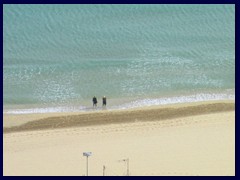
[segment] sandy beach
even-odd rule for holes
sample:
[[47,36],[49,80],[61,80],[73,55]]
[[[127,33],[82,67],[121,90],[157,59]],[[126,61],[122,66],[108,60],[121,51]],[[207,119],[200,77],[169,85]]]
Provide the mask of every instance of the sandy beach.
[[122,159],[129,159],[129,174],[132,176],[161,176],[165,175],[170,176],[181,176],[224,175],[231,176],[235,175],[235,101],[215,101],[209,102],[189,103],[139,108],[127,110],[103,110],[91,112],[77,113],[28,114],[26,115],[10,115],[4,114],[3,131],[3,176],[22,175],[59,175],[82,176],[86,175],[86,157],[83,157],[83,152],[92,152],[92,156],[89,159],[89,171],[88,172],[90,176],[103,176],[103,166],[106,166],[105,173],[106,176],[124,176],[127,172],[127,163]]

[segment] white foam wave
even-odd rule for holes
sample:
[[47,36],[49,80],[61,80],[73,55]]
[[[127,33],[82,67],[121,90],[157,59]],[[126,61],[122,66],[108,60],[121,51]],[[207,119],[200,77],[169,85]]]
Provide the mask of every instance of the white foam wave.
[[[199,94],[184,96],[167,97],[154,99],[147,98],[149,99],[143,99],[134,101],[116,106],[112,106],[107,108],[108,110],[121,109],[127,109],[141,107],[171,104],[183,103],[196,102],[207,101],[218,100],[235,100],[235,95],[233,94],[211,94],[201,93]],[[72,106],[70,107],[53,107],[37,108],[21,109],[7,110],[3,112],[6,114],[22,114],[43,113],[48,113],[67,112],[81,112],[97,110],[101,110],[100,106],[96,109],[91,108],[93,107],[79,106]]]
[[85,111],[87,108],[83,106],[79,106],[77,107],[53,107],[37,108],[20,109],[8,110],[4,111],[5,114],[25,114],[42,113],[50,113],[67,112],[72,112]]
[[173,104],[181,103],[200,102],[204,101],[221,100],[235,100],[235,95],[233,94],[207,94],[201,93],[199,94],[184,96],[167,97],[155,99],[147,99],[139,100],[128,103],[126,103],[122,105],[113,107],[113,109],[125,109],[141,107],[148,106],[160,105]]

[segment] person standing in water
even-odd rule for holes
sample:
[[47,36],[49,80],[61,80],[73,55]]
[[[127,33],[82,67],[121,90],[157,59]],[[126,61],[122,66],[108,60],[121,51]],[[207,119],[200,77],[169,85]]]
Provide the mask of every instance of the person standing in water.
[[107,104],[106,100],[106,96],[103,96],[102,100],[103,102],[103,104],[101,105],[106,107],[106,102]]
[[92,102],[93,100],[93,107],[97,107],[97,99],[94,95]]

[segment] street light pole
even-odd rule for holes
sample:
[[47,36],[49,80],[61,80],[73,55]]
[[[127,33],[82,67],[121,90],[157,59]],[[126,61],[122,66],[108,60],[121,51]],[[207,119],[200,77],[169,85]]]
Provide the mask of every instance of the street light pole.
[[105,176],[105,169],[106,169],[105,165],[103,165],[103,176]]
[[129,158],[123,160],[127,162],[127,174],[125,175],[129,176]]
[[121,161],[127,162],[127,171],[126,175],[129,176],[129,158],[125,159],[124,159]]
[[127,176],[129,176],[129,157],[127,160]]
[[88,156],[86,156],[86,176],[88,176]]
[[85,152],[84,151],[83,156],[86,156],[86,176],[88,176],[88,157],[92,155],[92,153],[90,152]]

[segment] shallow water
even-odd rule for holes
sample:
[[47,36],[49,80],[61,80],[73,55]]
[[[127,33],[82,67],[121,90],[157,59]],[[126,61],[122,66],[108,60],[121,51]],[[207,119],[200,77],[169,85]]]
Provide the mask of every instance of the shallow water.
[[91,109],[91,99],[95,95],[101,103],[101,96],[107,95],[109,109],[120,108],[127,108],[176,102],[188,102],[205,100],[230,99],[235,99],[235,5],[229,5],[12,5],[8,4],[3,6],[4,65],[3,70],[4,111],[13,112],[41,112],[77,111]]

